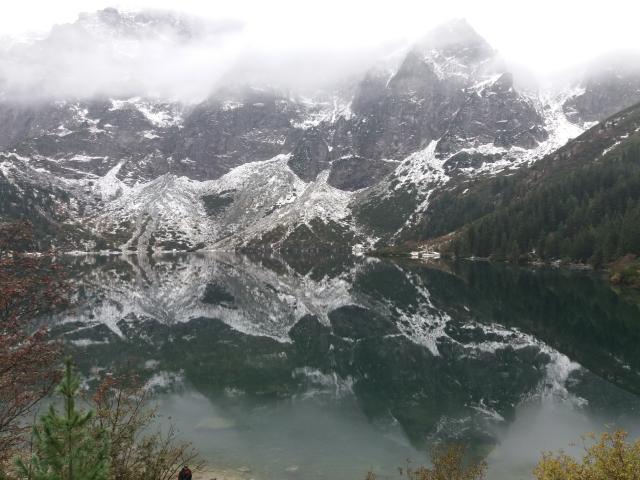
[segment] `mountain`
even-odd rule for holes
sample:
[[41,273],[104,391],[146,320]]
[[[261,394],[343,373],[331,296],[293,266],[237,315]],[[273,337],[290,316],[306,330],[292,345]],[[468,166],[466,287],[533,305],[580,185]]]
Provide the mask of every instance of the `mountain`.
[[427,238],[455,231],[449,238],[449,248],[459,255],[504,258],[519,260],[523,258],[550,260],[565,259],[599,266],[625,256],[640,255],[640,103],[606,119],[545,158],[511,176],[485,179],[472,185],[461,185],[440,197],[425,217],[419,231]]
[[9,43],[4,42],[0,49],[0,62],[1,96],[5,99],[18,99],[24,102],[89,98],[105,95],[127,98],[145,93],[160,98],[185,98],[195,95],[206,95],[211,89],[210,83],[198,81],[197,75],[205,75],[209,78],[222,75],[228,68],[228,57],[226,53],[244,27],[241,22],[228,20],[205,20],[176,12],[157,10],[130,12],[107,8],[96,12],[80,14],[76,22],[54,26],[47,34]]
[[[424,221],[433,207],[462,186],[487,177],[503,178],[551,153],[584,131],[589,121],[633,97],[613,94],[594,110],[582,109],[575,86],[555,94],[518,90],[504,60],[465,20],[455,20],[440,26],[410,47],[396,65],[382,60],[361,77],[310,95],[263,85],[214,85],[204,101],[192,102],[122,91],[122,95],[90,94],[78,86],[79,95],[37,96],[28,101],[15,96],[7,85],[0,100],[0,215],[6,218],[27,217],[36,223],[43,246],[53,245],[66,250],[110,250],[140,252],[205,249],[286,250],[339,250],[389,244],[424,235]],[[76,23],[58,27],[48,36],[9,54],[14,56],[64,45],[71,49],[78,38],[111,53],[126,44],[134,52],[152,38],[173,39],[178,46],[196,41],[220,41],[238,25],[206,24],[164,12],[124,13],[109,9],[82,16]]]
[[597,122],[614,114],[633,104],[640,102],[640,52],[624,52],[611,55],[596,62],[588,67],[574,82],[574,90],[563,106],[564,111],[572,121],[581,122]]

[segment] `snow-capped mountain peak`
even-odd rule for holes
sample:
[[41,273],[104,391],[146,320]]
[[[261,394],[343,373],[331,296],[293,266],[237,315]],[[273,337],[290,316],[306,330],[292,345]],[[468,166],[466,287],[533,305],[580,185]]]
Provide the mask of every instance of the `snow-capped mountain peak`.
[[[81,239],[66,235],[71,248],[137,251],[209,248],[348,248],[355,243],[394,242],[424,214],[438,195],[460,182],[526,167],[582,132],[604,108],[585,108],[611,100],[612,109],[632,98],[634,93],[599,95],[608,88],[594,83],[556,95],[521,92],[497,52],[464,20],[451,21],[435,29],[409,49],[394,68],[384,58],[378,67],[339,88],[309,94],[252,84],[215,87],[205,101],[190,103],[137,94],[99,95],[21,103],[0,103],[0,147],[4,151],[0,181],[7,186],[11,214],[39,217],[49,227],[49,241],[60,242],[61,224],[82,232]],[[169,12],[125,12],[109,9],[82,16],[76,23],[57,28],[41,45],[45,49],[59,46],[59,41],[105,42],[109,49],[151,36],[174,37],[185,43],[233,26],[202,24]],[[50,208],[41,200],[49,194],[57,198]]]

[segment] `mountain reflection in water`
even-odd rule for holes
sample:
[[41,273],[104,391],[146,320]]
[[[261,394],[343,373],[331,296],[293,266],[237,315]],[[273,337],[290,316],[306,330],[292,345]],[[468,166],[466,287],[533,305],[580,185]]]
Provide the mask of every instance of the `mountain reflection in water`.
[[368,468],[391,473],[409,458],[424,463],[429,447],[436,442],[466,442],[474,455],[488,458],[494,477],[525,478],[540,450],[565,446],[582,433],[614,425],[637,431],[640,402],[640,309],[593,275],[550,269],[529,270],[499,265],[471,263],[425,265],[354,257],[314,259],[261,257],[253,258],[229,254],[193,254],[156,257],[86,257],[69,259],[69,268],[78,285],[75,307],[53,321],[55,333],[64,336],[90,380],[103,369],[135,368],[148,384],[159,391],[160,406],[209,459],[234,469],[249,464],[254,478],[361,478]]

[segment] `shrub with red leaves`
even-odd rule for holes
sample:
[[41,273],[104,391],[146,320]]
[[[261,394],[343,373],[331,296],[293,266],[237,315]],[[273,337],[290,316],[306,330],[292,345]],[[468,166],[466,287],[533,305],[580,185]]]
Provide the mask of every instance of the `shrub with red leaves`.
[[67,290],[60,266],[54,260],[52,252],[35,254],[29,251],[32,244],[32,231],[29,222],[0,223],[0,464],[12,456],[23,440],[25,429],[22,420],[51,389],[57,379],[57,365],[60,353],[60,344],[48,339],[46,327],[37,327],[34,322],[39,316],[53,311],[65,303]]

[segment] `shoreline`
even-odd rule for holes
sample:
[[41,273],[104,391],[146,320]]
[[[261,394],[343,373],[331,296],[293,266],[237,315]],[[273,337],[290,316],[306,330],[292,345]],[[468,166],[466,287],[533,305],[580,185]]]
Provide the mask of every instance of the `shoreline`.
[[193,470],[193,480],[250,480],[255,479],[250,470],[243,471],[239,469],[227,468],[218,468],[210,465],[206,465],[201,469]]

